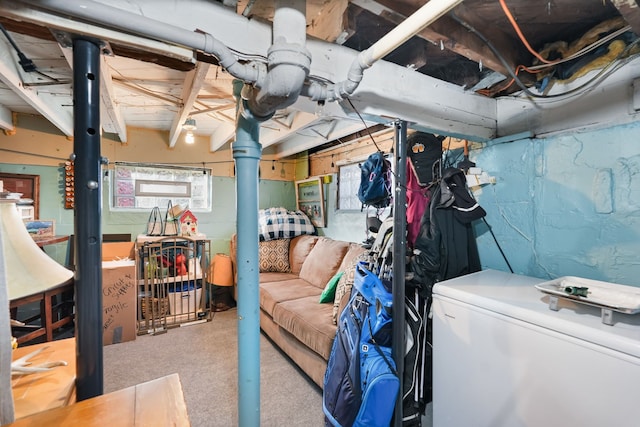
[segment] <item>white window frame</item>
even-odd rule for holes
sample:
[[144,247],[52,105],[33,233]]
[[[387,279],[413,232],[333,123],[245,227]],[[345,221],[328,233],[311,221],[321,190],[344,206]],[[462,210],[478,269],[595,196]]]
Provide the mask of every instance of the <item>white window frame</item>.
[[[359,187],[361,178],[360,165],[367,160],[368,156],[358,161],[342,164],[338,164],[336,199],[336,211],[345,212],[358,212],[362,211],[362,204],[358,198],[357,194]],[[384,156],[391,163],[392,173],[392,189],[395,188],[395,160],[392,153],[388,153]],[[390,207],[378,210],[382,213],[388,212]]]
[[110,178],[109,206],[111,211],[132,212],[147,212],[154,207],[166,207],[170,200],[173,206],[178,205],[194,212],[212,212],[212,182],[211,169],[160,164],[116,162]]

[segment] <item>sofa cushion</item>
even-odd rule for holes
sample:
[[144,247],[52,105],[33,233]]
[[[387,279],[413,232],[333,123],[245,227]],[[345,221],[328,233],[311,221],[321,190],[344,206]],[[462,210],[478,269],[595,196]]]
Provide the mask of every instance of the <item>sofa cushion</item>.
[[307,281],[318,288],[323,289],[326,284],[337,271],[349,247],[349,242],[335,240],[324,237],[320,237],[311,251],[303,264],[299,274],[300,278]]
[[328,361],[337,328],[331,321],[331,305],[327,304],[318,304],[318,300],[316,296],[310,296],[282,302],[281,302],[274,307],[273,314],[273,321],[290,333],[307,346]]
[[344,271],[353,264],[356,258],[361,259],[360,255],[364,253],[368,250],[359,243],[350,243],[348,250],[343,259],[338,271]]
[[365,249],[360,246],[358,247],[352,247],[345,257],[343,264],[341,267],[343,272],[344,272],[337,284],[334,299],[332,318],[333,324],[337,324],[337,320],[340,314],[351,294],[351,289],[354,282],[355,274],[355,269],[358,262],[367,258],[367,254]]
[[285,273],[290,271],[289,256],[289,239],[275,239],[277,240],[261,241],[259,243],[259,272],[280,272]]
[[291,272],[297,274],[299,273],[304,262],[318,240],[318,236],[303,235],[291,239],[289,250],[289,260]]
[[268,282],[281,281],[293,279],[297,279],[299,275],[291,273],[268,272],[259,273],[259,283],[264,283]]
[[260,308],[272,317],[275,305],[281,302],[309,296],[313,296],[317,304],[318,299],[322,291],[316,287],[301,279],[297,278],[283,281],[262,283],[260,284],[259,295]]

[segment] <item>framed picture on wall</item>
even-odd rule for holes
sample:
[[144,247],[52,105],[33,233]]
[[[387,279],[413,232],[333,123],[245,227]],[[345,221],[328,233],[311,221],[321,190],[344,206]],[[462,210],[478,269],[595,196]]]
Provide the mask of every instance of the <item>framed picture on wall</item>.
[[55,220],[25,220],[24,222],[28,232],[34,238],[51,237],[55,236]]
[[324,200],[322,179],[318,177],[294,182],[296,185],[296,195],[297,209],[305,213],[311,220],[315,227],[319,227],[321,228],[326,226],[326,221],[324,205]]

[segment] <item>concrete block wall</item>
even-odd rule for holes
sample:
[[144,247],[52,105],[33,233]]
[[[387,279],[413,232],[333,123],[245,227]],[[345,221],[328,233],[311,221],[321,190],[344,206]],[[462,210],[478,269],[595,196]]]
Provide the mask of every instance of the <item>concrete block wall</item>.
[[[551,278],[562,276],[577,276],[629,285],[640,286],[640,143],[640,124],[635,123],[587,132],[575,132],[539,139],[525,139],[508,143],[489,145],[471,155],[476,165],[497,178],[496,184],[484,186],[474,194],[487,213],[486,217],[515,272],[536,277]],[[478,222],[476,226],[480,254],[483,267],[509,271],[484,223]]]

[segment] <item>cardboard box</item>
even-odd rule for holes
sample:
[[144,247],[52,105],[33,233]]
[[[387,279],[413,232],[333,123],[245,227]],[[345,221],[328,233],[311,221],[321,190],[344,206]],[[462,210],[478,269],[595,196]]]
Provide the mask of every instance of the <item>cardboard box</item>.
[[102,261],[112,261],[128,259],[129,260],[135,260],[135,242],[109,242],[107,243],[102,243]]
[[103,310],[103,345],[106,345],[135,340],[136,336],[136,272],[135,261],[131,260],[123,261],[103,261],[102,266],[102,288]]

